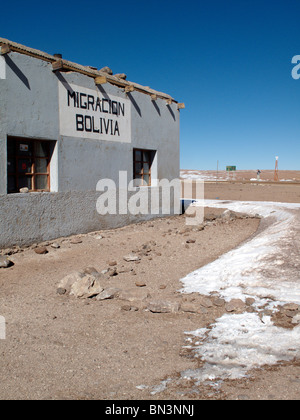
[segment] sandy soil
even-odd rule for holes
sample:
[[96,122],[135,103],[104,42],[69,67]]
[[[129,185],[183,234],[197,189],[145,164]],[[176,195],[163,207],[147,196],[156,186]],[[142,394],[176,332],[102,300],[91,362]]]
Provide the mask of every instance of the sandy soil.
[[[190,272],[206,264],[254,235],[259,227],[260,219],[238,218],[228,222],[218,217],[223,210],[206,209],[206,224],[204,229],[187,229],[184,215],[137,224],[114,230],[97,232],[79,236],[79,243],[72,243],[72,238],[62,238],[55,241],[61,248],[54,249],[46,242],[48,253],[44,255],[36,254],[33,247],[14,253],[13,249],[9,257],[15,264],[10,268],[0,269],[0,314],[6,318],[6,340],[0,340],[1,361],[0,370],[0,399],[139,399],[298,399],[300,395],[300,365],[296,362],[255,371],[245,380],[225,382],[218,391],[205,384],[196,389],[180,379],[180,373],[184,370],[197,367],[199,362],[184,351],[185,337],[184,332],[207,326],[226,311],[223,304],[215,298],[208,306],[199,296],[179,294],[181,286],[180,279]],[[81,299],[57,293],[57,286],[61,279],[72,272],[83,270],[87,267],[93,267],[98,271],[116,268],[117,276],[102,276],[103,287],[116,287],[131,293],[137,299],[131,300],[123,296],[107,300]],[[235,194],[245,197],[251,193],[251,200],[265,200],[266,193],[261,186],[239,184],[239,192],[231,190],[232,184],[208,184],[205,189],[207,198],[234,199]],[[300,201],[300,191],[298,186],[288,186],[289,190],[278,191],[276,185],[270,193],[274,201]],[[180,309],[174,313],[150,312],[148,304],[156,300],[181,305]],[[126,262],[122,257],[133,253],[141,258],[136,262]],[[171,378],[165,390],[162,381]],[[249,193],[248,187],[255,187]]]

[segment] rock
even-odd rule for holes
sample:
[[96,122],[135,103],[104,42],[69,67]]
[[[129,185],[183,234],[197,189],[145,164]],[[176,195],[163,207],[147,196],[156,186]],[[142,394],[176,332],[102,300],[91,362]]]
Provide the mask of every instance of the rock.
[[255,299],[253,298],[246,298],[246,301],[245,302],[247,306],[250,306],[254,304],[255,303]]
[[121,306],[121,310],[126,311],[131,311],[131,305],[127,304]]
[[284,315],[290,318],[293,318],[295,315],[295,311],[292,311],[286,310],[282,313],[284,313]]
[[271,319],[275,326],[281,327],[283,328],[290,329],[294,327],[293,318],[289,317],[283,312],[279,311],[274,314],[273,315]]
[[299,309],[299,305],[294,303],[288,303],[283,305],[283,309],[289,311],[298,311]]
[[71,244],[78,244],[82,243],[82,240],[79,238],[72,238],[70,241]]
[[185,241],[187,242],[186,243],[190,244],[188,243],[193,243],[197,242],[193,239],[189,239]]
[[36,254],[43,255],[48,253],[48,251],[46,247],[38,247],[34,249],[34,251]]
[[59,287],[57,290],[57,293],[60,295],[62,295],[66,294],[67,290],[64,288]]
[[186,227],[182,229],[177,232],[182,235],[191,231],[191,227]]
[[84,277],[84,274],[80,272],[75,272],[66,276],[62,279],[58,285],[58,290],[59,288],[64,289],[66,289],[67,292],[70,293],[72,285]]
[[60,247],[61,246],[57,243],[52,243],[50,246],[54,249],[59,249]]
[[295,325],[300,324],[300,314],[296,314],[298,315],[295,315],[292,319],[291,323]]
[[157,313],[173,313],[178,312],[180,308],[180,304],[177,302],[164,301],[160,300],[155,300],[157,301],[152,301],[148,304],[147,308],[150,312]]
[[236,218],[236,214],[230,210],[226,210],[222,213],[221,218],[226,221],[233,220]]
[[0,268],[8,268],[12,266],[13,264],[13,262],[6,256],[0,256]]
[[135,284],[137,287],[145,287],[146,285],[146,283],[145,282],[141,280],[142,281],[136,281]]
[[121,267],[118,272],[119,272],[119,274],[129,273],[133,271],[133,270],[132,268],[128,268],[127,266],[127,268]]
[[150,298],[149,292],[143,288],[134,288],[136,289],[121,290],[118,295],[118,298],[121,300],[125,300],[130,302],[139,301],[145,301],[149,296]]
[[70,292],[70,295],[73,295],[78,298],[90,298],[95,296],[99,294],[104,290],[102,286],[100,284],[99,280],[97,279],[93,276],[89,274],[88,274],[83,277],[79,279],[74,283],[72,284]]
[[100,275],[100,273],[93,267],[87,267],[85,268],[84,268],[82,272],[85,276],[85,274],[90,274],[96,277],[99,277]]
[[123,259],[127,262],[131,262],[140,261],[141,259],[140,257],[136,255],[130,254],[131,255],[124,256]]
[[225,305],[225,300],[221,298],[215,297],[216,298],[213,298],[212,302],[214,303],[212,304],[218,307],[221,307]]
[[199,309],[199,305],[192,302],[183,302],[180,307],[181,311],[185,312],[198,313]]
[[29,193],[29,189],[26,187],[22,188],[19,190],[19,192],[24,194]]
[[117,262],[115,261],[109,261],[108,264],[110,266],[116,266],[117,264]]
[[245,301],[244,303],[241,299],[232,299],[230,302],[226,303],[225,308],[227,312],[229,312],[244,311],[246,307]]
[[205,215],[205,220],[210,222],[216,220],[217,218],[217,216],[211,213],[207,213],[209,214]]
[[207,308],[211,308],[213,305],[212,301],[210,301],[212,300],[203,296],[201,296],[199,300],[199,304],[204,307]]
[[122,290],[118,288],[107,288],[97,295],[96,300],[99,301],[108,299],[112,299],[119,295],[119,292]]
[[205,227],[205,224],[201,223],[203,224],[201,224],[192,230],[197,232],[202,231],[203,231]]
[[109,268],[108,270],[108,274],[110,277],[117,276],[118,274],[117,268],[115,267],[113,268]]

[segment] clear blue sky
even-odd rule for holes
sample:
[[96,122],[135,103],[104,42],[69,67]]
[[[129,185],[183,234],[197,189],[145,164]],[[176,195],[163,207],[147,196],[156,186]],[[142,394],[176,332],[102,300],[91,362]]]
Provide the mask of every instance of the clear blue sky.
[[130,80],[170,94],[177,100],[186,104],[186,109],[181,111],[181,169],[215,169],[219,160],[219,169],[225,169],[225,165],[236,165],[238,169],[273,169],[275,165],[275,155],[279,155],[279,169],[300,169],[300,80],[294,80],[291,76],[293,55],[300,55],[300,0],[215,0],[181,1],[176,0],[78,1],[17,1],[5,4],[0,16],[0,36],[49,53],[60,52],[68,60],[100,68],[107,65],[116,73],[124,72]]

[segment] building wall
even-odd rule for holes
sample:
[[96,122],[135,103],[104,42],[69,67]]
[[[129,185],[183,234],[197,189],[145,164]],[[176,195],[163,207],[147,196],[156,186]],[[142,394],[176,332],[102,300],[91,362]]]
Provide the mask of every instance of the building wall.
[[[96,210],[97,193],[96,186],[100,179],[109,178],[118,183],[120,171],[128,171],[128,181],[132,179],[133,167],[133,148],[157,150],[157,154],[152,169],[152,178],[172,180],[179,177],[179,112],[175,103],[167,107],[164,100],[151,101],[150,96],[135,91],[127,94],[120,88],[107,84],[96,87],[93,79],[75,72],[65,73],[53,72],[50,63],[14,52],[1,58],[0,65],[0,208],[1,212],[0,231],[0,247],[9,246],[16,243],[28,243],[51,238],[117,226],[144,218],[149,218],[149,215],[139,216],[100,216]],[[65,116],[62,112],[60,93],[66,86],[92,90],[107,98],[113,97],[125,101],[130,117],[130,139],[118,135],[113,140],[97,140],[86,135],[82,138],[62,133],[61,127],[66,125]],[[56,144],[51,161],[51,193],[7,194],[7,136],[41,139],[55,140]]]

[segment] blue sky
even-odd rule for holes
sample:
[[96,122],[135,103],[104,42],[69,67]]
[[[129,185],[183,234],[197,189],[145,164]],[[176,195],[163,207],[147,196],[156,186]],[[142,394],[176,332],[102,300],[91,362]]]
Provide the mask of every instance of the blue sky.
[[5,5],[5,11],[0,14],[0,36],[49,53],[59,52],[68,60],[100,68],[107,65],[116,73],[124,72],[130,80],[170,94],[177,100],[186,104],[186,109],[181,111],[181,169],[216,169],[219,160],[219,169],[225,169],[226,165],[236,165],[238,169],[273,169],[275,165],[275,156],[279,155],[279,169],[300,169],[300,81],[292,78],[292,57],[300,54],[300,0],[216,0],[180,1],[176,0],[120,1],[61,1],[57,2],[17,1]]

